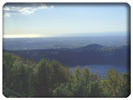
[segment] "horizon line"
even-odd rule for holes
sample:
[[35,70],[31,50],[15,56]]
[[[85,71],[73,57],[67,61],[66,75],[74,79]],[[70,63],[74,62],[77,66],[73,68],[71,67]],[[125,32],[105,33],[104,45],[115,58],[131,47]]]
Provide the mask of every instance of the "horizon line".
[[69,37],[67,38],[72,37],[107,37],[114,36],[112,37],[117,36],[124,36],[122,35],[97,35],[99,36],[93,35],[94,36],[90,35],[92,36],[55,36],[43,37],[4,37],[2,38],[8,39],[19,38],[17,39],[22,38],[62,38],[67,37],[65,38]]

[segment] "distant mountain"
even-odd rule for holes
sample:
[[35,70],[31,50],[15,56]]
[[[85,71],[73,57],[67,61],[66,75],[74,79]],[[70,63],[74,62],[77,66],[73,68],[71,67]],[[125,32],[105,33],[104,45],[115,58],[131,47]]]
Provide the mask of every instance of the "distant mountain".
[[84,48],[91,49],[89,48],[93,49],[97,49],[105,47],[104,46],[97,44],[90,44],[92,45],[88,45],[82,48]]
[[129,62],[129,46],[125,46],[115,47],[108,47],[97,44],[91,44],[86,46],[78,48],[68,49],[62,48],[64,49],[49,49],[31,50],[17,50],[13,51],[5,50],[5,52],[9,52],[14,53],[17,55],[22,57],[26,59],[32,59],[36,61],[38,61],[43,58],[46,58],[50,60],[57,60],[62,63],[62,64],[71,66],[78,65],[98,64],[102,64],[119,65],[127,65]]
[[[125,36],[118,36],[114,35],[116,36],[92,36],[76,37],[53,37],[37,38],[3,38],[3,48],[7,50],[29,50],[46,49],[53,49],[70,48],[68,49],[73,48],[77,48],[84,47],[88,45],[96,47],[96,44],[100,44],[104,46],[111,46],[115,47],[120,46],[129,44],[128,43],[128,38]],[[92,44],[94,45],[91,45]]]
[[103,49],[104,47],[104,46],[97,44],[92,44],[82,47],[74,49],[76,50],[84,51],[88,52],[94,50],[96,51],[97,50]]

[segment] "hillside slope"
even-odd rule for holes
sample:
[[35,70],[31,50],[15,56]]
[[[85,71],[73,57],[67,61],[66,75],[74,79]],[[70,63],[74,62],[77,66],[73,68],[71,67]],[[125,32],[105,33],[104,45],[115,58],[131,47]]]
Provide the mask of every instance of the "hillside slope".
[[102,64],[123,65],[127,65],[129,62],[129,46],[125,46],[114,48],[110,47],[106,47],[98,44],[92,44],[80,48],[68,49],[63,48],[61,49],[48,49],[42,50],[44,49],[36,50],[24,50],[8,51],[6,52],[10,52],[22,57],[26,59],[32,59],[36,61],[38,61],[43,58],[46,58],[50,60],[57,60],[61,62],[62,64],[71,66],[75,65],[79,65],[96,64]]

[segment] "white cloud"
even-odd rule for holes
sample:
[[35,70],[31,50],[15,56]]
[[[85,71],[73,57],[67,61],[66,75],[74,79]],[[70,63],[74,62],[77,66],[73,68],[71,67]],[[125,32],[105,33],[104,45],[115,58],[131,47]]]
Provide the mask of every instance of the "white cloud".
[[8,17],[12,15],[13,14],[18,14],[16,13],[27,15],[29,15],[40,9],[45,9],[48,7],[44,4],[20,4],[16,5],[10,4],[9,5],[5,5],[4,10],[3,8],[4,12],[4,16]]
[[51,5],[50,8],[54,8],[54,5]]
[[20,13],[26,15],[28,15],[33,13],[38,9],[27,7],[24,8],[19,10]]
[[48,7],[45,5],[41,5],[40,9],[46,8],[45,9]]
[[10,13],[5,13],[4,16],[6,17],[10,17]]
[[11,9],[9,7],[5,7],[4,9],[5,11],[9,11]]

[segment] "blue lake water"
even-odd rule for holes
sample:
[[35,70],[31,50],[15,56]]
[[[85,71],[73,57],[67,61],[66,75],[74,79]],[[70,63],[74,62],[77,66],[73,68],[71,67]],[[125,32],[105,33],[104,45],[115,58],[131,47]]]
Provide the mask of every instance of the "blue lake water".
[[[129,66],[124,66],[110,65],[88,65],[88,67],[91,73],[92,72],[97,72],[95,73],[103,74],[104,72],[104,74],[109,70],[113,70],[117,71],[121,73],[128,72],[130,68]],[[73,71],[76,67],[75,65],[74,67],[70,67],[70,70]],[[80,68],[81,70],[87,66],[80,66]]]

